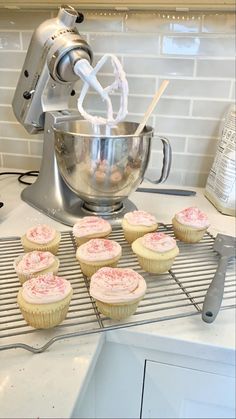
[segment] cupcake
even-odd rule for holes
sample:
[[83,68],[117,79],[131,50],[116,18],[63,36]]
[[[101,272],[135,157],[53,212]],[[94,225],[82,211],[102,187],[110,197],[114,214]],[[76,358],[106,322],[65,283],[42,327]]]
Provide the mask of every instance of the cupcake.
[[61,236],[60,232],[57,231],[53,228],[47,225],[38,225],[27,230],[26,234],[21,238],[21,242],[25,252],[28,252],[36,250],[43,251],[48,251],[54,254],[56,254],[58,250],[60,242]]
[[196,207],[192,207],[185,209],[180,212],[176,214],[172,220],[173,228],[175,236],[180,240],[189,243],[195,243],[201,240],[210,224],[207,215]]
[[102,239],[92,239],[79,247],[76,252],[76,257],[80,264],[81,270],[86,276],[91,277],[96,271],[102,267],[106,266],[115,267],[120,259],[122,251],[120,245],[115,241],[106,239]]
[[26,322],[31,326],[35,328],[45,329],[53,327],[61,323],[66,317],[73,292],[70,282],[61,277],[55,276],[51,273],[45,273],[47,274],[40,275],[25,282],[18,292],[17,301],[22,314]]
[[54,276],[58,272],[59,266],[59,259],[50,252],[34,251],[28,253],[21,255],[16,258],[14,262],[14,268],[16,272],[21,283],[22,284],[27,280],[35,276],[49,272],[53,272]]
[[101,313],[110,318],[116,320],[121,320],[127,318],[135,312],[140,301],[143,297],[146,291],[146,283],[143,277],[132,269],[126,268],[115,268],[105,267],[100,269],[91,277],[90,288],[90,294],[95,300],[98,309]]
[[106,237],[110,234],[112,230],[111,226],[109,222],[100,217],[94,216],[87,216],[83,218],[82,218],[75,223],[72,230],[77,246],[78,246],[88,241],[93,238],[102,238]]
[[124,234],[125,239],[130,243],[131,243],[138,238],[150,232],[156,231],[158,227],[157,221],[155,217],[147,212],[135,210],[131,212],[126,213],[122,221],[122,226]]
[[149,233],[135,240],[132,244],[132,248],[133,252],[137,255],[139,263],[143,270],[150,273],[155,273],[160,274],[168,271],[171,267],[174,261],[175,257],[179,254],[179,250],[174,239],[166,234],[161,232]]

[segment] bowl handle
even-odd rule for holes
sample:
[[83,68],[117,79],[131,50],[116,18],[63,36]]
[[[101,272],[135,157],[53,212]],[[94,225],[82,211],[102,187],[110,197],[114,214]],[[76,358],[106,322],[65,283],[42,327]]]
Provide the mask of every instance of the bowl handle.
[[168,177],[169,176],[172,160],[172,151],[171,146],[168,139],[164,137],[155,137],[162,141],[163,147],[163,164],[160,178],[157,180],[153,180],[146,177],[144,178],[154,184],[164,183]]

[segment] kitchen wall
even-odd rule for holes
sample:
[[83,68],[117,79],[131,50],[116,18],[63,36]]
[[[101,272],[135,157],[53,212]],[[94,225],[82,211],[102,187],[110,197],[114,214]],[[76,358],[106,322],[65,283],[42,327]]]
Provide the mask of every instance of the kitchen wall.
[[[171,81],[149,122],[155,129],[156,134],[170,138],[173,150],[173,164],[168,183],[191,186],[204,186],[214,157],[222,119],[230,103],[234,102],[235,88],[234,60],[235,52],[235,15],[231,13],[137,12],[123,12],[85,11],[85,21],[79,25],[80,31],[86,38],[92,47],[95,54],[95,62],[106,52],[117,54],[124,66],[128,79],[130,92],[129,99],[129,120],[140,121],[154,93],[164,78]],[[33,29],[44,20],[55,15],[55,11],[34,11],[0,10],[0,167],[16,168],[26,170],[40,168],[43,135],[30,136],[16,120],[12,111],[11,104],[15,88]],[[162,161],[160,141],[154,139],[152,149],[149,174],[157,178]],[[103,105],[94,93],[87,98],[86,105],[90,111],[103,114]],[[110,83],[113,71],[107,64],[103,69],[100,79],[104,83]],[[114,94],[114,101],[118,104],[118,96]]]

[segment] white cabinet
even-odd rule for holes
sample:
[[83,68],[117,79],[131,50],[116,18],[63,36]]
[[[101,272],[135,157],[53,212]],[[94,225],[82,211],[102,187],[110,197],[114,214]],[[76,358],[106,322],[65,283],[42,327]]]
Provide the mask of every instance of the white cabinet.
[[234,378],[187,368],[150,361],[146,361],[146,366],[144,376],[144,387],[141,414],[141,419],[152,418],[182,418],[235,418],[234,401],[235,395]]
[[84,387],[84,394],[79,397],[73,409],[72,418],[136,419],[159,418],[196,418],[234,418],[235,388],[234,373],[235,365],[227,365],[227,358],[224,364],[194,357],[194,354],[189,356],[134,346],[110,342],[106,342],[102,350],[88,387]]

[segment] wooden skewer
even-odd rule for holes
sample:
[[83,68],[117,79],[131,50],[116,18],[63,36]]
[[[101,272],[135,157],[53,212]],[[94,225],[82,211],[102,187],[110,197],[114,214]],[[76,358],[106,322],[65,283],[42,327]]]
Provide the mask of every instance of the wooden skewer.
[[144,128],[151,114],[155,108],[158,102],[165,90],[169,82],[168,80],[164,80],[161,85],[157,92],[155,94],[144,116],[142,121],[137,128],[134,134],[134,136],[136,136],[140,135]]

